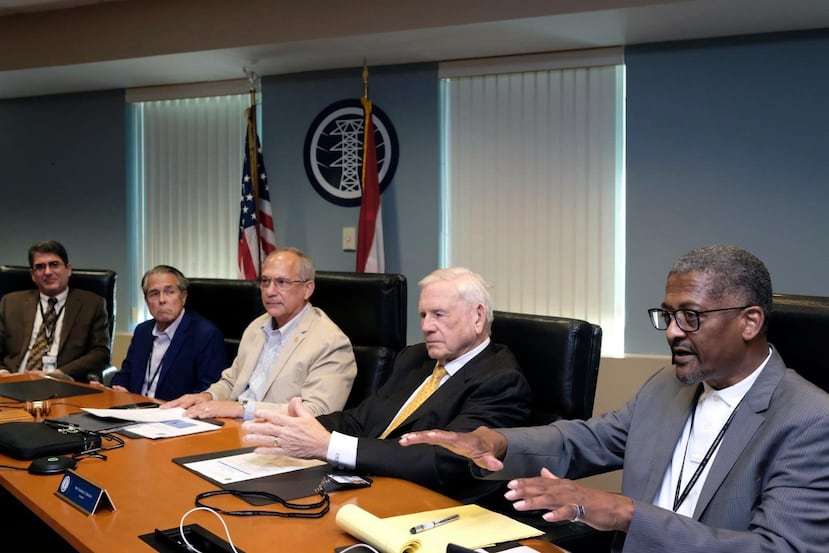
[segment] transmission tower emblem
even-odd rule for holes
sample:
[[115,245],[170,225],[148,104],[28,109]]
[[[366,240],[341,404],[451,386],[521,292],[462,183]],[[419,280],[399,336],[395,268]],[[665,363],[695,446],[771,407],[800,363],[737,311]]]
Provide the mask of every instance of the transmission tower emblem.
[[[359,99],[337,101],[323,109],[313,122],[306,135],[304,150],[304,162],[307,176],[318,193],[328,201],[343,206],[359,206],[361,201],[361,178],[362,170],[364,113]],[[374,104],[372,111],[380,189],[381,193],[388,187],[395,173],[399,153],[397,137],[391,122],[382,110]]]

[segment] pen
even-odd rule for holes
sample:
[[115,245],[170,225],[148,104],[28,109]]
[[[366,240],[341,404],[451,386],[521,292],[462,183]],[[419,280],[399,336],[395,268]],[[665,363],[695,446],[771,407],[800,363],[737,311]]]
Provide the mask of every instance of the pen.
[[410,528],[410,534],[416,534],[436,527],[453,521],[459,519],[459,514],[454,514],[434,521],[430,521]]

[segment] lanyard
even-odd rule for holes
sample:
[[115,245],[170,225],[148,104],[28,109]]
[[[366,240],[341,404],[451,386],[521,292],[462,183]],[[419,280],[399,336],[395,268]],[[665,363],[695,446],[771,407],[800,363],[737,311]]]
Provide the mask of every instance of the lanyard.
[[153,337],[153,347],[150,353],[145,371],[145,383],[142,391],[142,395],[148,395],[149,392],[158,378],[163,365],[164,359],[166,356],[166,350],[154,372],[151,373],[151,365],[153,356],[153,352],[157,344],[157,337]]
[[705,467],[720,444],[725,434],[742,402],[742,399],[732,411],[729,417],[717,435],[689,481],[683,490],[680,493],[683,472],[689,444],[691,440],[695,418],[696,404],[691,414],[691,423],[683,457],[683,462],[680,471],[676,489],[673,511],[676,512],[688,495],[693,487],[696,483]]

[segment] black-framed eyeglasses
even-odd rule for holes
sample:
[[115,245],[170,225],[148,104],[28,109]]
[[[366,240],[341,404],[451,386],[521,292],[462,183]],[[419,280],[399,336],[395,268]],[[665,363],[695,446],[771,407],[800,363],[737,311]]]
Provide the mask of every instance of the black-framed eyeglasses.
[[63,265],[62,261],[53,260],[45,263],[37,263],[32,266],[32,270],[35,272],[43,272],[48,266],[52,271],[56,270]]
[[288,290],[295,284],[308,282],[308,280],[299,279],[293,280],[281,277],[274,278],[266,277],[260,277],[258,281],[260,288],[265,289],[269,288],[274,283],[279,290]]
[[654,308],[647,310],[652,324],[657,330],[664,331],[670,326],[671,319],[673,318],[679,328],[683,331],[688,333],[697,331],[700,327],[701,319],[701,315],[710,313],[745,309],[753,305],[748,305],[744,306],[705,310],[701,311],[689,309],[681,309],[674,311],[670,311],[659,308]]

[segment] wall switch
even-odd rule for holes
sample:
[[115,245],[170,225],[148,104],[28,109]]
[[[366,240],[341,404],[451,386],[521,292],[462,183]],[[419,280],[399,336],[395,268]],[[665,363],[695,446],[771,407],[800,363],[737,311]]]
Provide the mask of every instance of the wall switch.
[[343,227],[342,232],[342,247],[343,251],[356,251],[356,227]]

